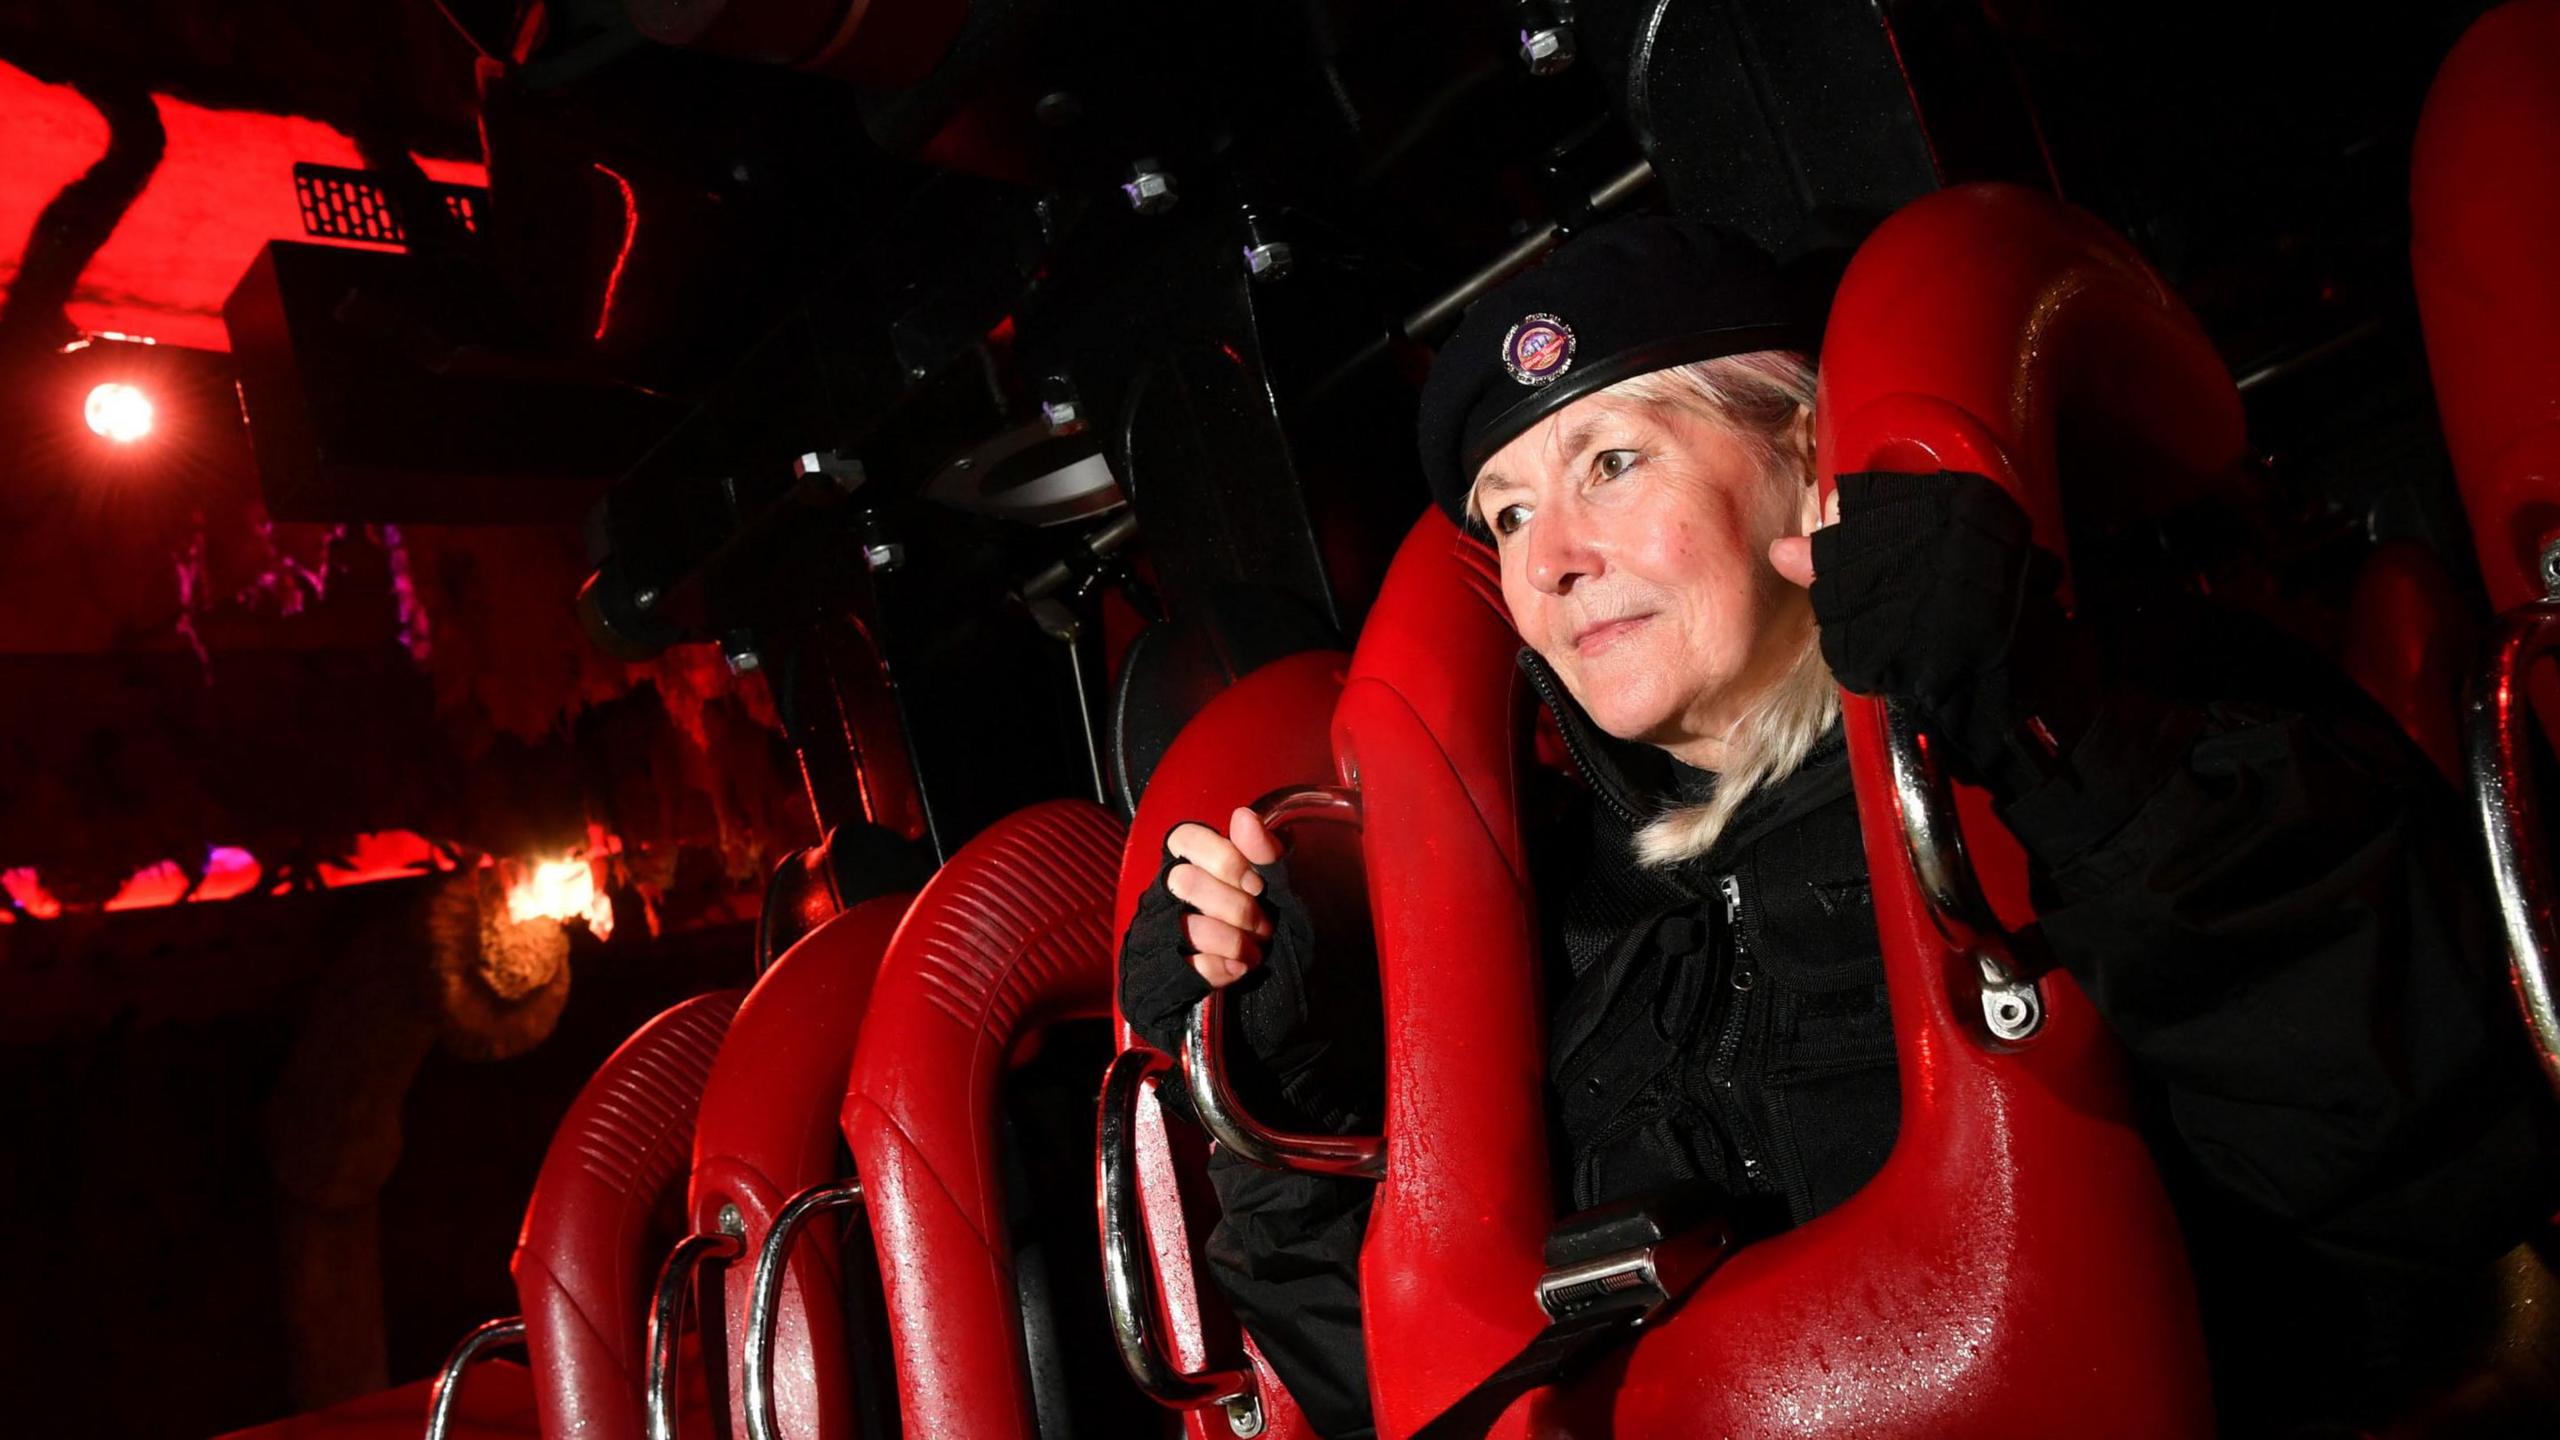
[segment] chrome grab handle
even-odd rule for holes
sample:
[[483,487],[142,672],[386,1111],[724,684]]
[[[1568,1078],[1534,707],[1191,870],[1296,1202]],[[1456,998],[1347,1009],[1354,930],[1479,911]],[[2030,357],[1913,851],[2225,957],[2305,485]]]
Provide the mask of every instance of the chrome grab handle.
[[[1385,1174],[1386,1150],[1384,1136],[1346,1136],[1291,1133],[1265,1127],[1246,1112],[1235,1094],[1223,1062],[1223,1015],[1225,990],[1215,989],[1194,1006],[1185,1024],[1181,1047],[1182,1071],[1198,1120],[1218,1143],[1239,1158],[1268,1169],[1378,1180]],[[1302,822],[1325,821],[1359,826],[1361,814],[1356,791],[1332,786],[1291,786],[1264,796],[1253,807],[1267,828],[1278,831]]]
[[2523,604],[2499,618],[2487,660],[2475,678],[2465,709],[2469,777],[2508,947],[2512,983],[2546,1078],[2560,1091],[2560,1000],[2555,999],[2554,956],[2560,945],[2554,926],[2555,902],[2548,855],[2520,740],[2529,708],[2521,691],[2526,667],[2560,647],[2560,598]]
[[483,1352],[504,1345],[523,1344],[527,1326],[522,1316],[488,1321],[469,1332],[450,1352],[431,1388],[424,1440],[444,1440],[449,1435],[465,1370],[483,1357]]
[[746,1419],[750,1440],[780,1440],[773,1393],[774,1347],[781,1293],[790,1248],[807,1221],[819,1213],[859,1206],[865,1197],[858,1181],[818,1184],[794,1197],[778,1212],[759,1249],[753,1276],[745,1350],[743,1385]]
[[1950,787],[1922,745],[1916,713],[1901,701],[1884,701],[1884,732],[1905,849],[1940,933],[1950,940],[1972,942],[1985,1025],[1997,1039],[2013,1042],[2029,1039],[2042,1027],[2045,1010],[2036,981],[2017,977],[2005,954],[1982,940],[2005,933],[1980,889],[1965,847]]
[[740,1235],[725,1230],[686,1235],[671,1251],[659,1272],[647,1327],[647,1357],[645,1391],[647,1440],[678,1440],[677,1420],[678,1350],[685,1303],[692,1290],[696,1271],[707,1259],[732,1260],[744,1253]]
[[1185,1409],[1224,1406],[1231,1431],[1239,1437],[1259,1436],[1264,1426],[1257,1382],[1250,1370],[1240,1367],[1184,1372],[1154,1328],[1159,1301],[1145,1227],[1139,1184],[1136,1108],[1146,1082],[1171,1068],[1168,1058],[1151,1049],[1135,1048],[1117,1055],[1106,1073],[1097,1120],[1098,1203],[1107,1308],[1122,1362],[1140,1391],[1166,1408]]

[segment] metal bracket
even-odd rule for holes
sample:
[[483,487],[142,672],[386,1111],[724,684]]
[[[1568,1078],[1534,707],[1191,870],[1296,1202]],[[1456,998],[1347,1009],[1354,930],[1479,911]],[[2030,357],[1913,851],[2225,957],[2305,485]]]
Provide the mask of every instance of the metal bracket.
[[503,1346],[524,1344],[527,1325],[521,1316],[489,1321],[469,1332],[451,1351],[431,1388],[425,1440],[445,1440],[450,1433],[465,1370],[484,1357],[484,1352]]
[[782,1288],[790,1249],[807,1221],[820,1213],[862,1205],[864,1191],[856,1180],[815,1186],[790,1199],[778,1213],[759,1248],[752,1280],[743,1381],[746,1421],[751,1440],[781,1440],[773,1393],[774,1348]]
[[[1182,1067],[1197,1118],[1219,1144],[1240,1158],[1269,1169],[1377,1180],[1385,1174],[1386,1148],[1384,1137],[1286,1133],[1264,1126],[1244,1110],[1230,1082],[1222,1058],[1224,990],[1214,990],[1195,1005],[1186,1022],[1182,1043]],[[1361,814],[1356,791],[1330,786],[1291,786],[1264,796],[1253,806],[1267,828],[1277,833],[1304,822],[1321,820],[1358,826]]]
[[1232,1430],[1240,1437],[1259,1435],[1265,1424],[1253,1371],[1242,1366],[1193,1373],[1182,1370],[1154,1326],[1159,1299],[1145,1228],[1136,1151],[1136,1108],[1146,1081],[1170,1069],[1169,1058],[1142,1047],[1122,1052],[1106,1071],[1097,1123],[1098,1210],[1107,1308],[1122,1361],[1140,1391],[1167,1408],[1196,1409],[1214,1404],[1224,1407]]
[[1906,852],[1940,935],[1973,948],[1985,1024],[1994,1038],[2013,1043],[2029,1040],[2041,1029],[2046,1012],[2037,982],[2019,977],[1999,948],[2007,938],[1981,891],[1966,851],[1948,783],[1927,754],[1914,712],[1899,701],[1884,703],[1885,737]]
[[[685,1303],[691,1294],[696,1272],[706,1261],[735,1259],[743,1253],[742,1234],[727,1230],[692,1234],[679,1241],[660,1268],[647,1327],[646,1432],[649,1440],[679,1440],[677,1425],[677,1360]],[[737,1217],[732,1213],[721,1216],[724,1224],[737,1224]]]

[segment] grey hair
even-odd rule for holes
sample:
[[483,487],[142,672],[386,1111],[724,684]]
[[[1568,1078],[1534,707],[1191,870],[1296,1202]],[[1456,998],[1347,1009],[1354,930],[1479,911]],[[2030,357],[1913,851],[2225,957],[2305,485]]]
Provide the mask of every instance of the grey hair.
[[[1633,377],[1608,390],[1643,403],[1687,410],[1721,427],[1757,452],[1766,484],[1761,514],[1785,515],[1783,533],[1794,533],[1799,495],[1814,479],[1814,457],[1806,423],[1815,399],[1816,370],[1804,356],[1786,351],[1760,351],[1686,364]],[[1704,801],[1667,810],[1644,825],[1636,841],[1640,863],[1650,867],[1671,866],[1705,854],[1715,845],[1749,795],[1792,774],[1840,716],[1838,687],[1821,656],[1818,629],[1805,625],[1794,662],[1743,714],[1724,738],[1724,757],[1713,793]]]

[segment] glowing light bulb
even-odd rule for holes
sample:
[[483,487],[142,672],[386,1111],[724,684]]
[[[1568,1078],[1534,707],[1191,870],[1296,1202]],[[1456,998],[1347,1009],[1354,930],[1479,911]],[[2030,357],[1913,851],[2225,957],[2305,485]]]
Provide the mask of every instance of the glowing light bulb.
[[111,382],[98,385],[89,392],[84,407],[84,419],[94,433],[119,444],[130,444],[148,435],[153,427],[154,407],[142,391],[129,384]]

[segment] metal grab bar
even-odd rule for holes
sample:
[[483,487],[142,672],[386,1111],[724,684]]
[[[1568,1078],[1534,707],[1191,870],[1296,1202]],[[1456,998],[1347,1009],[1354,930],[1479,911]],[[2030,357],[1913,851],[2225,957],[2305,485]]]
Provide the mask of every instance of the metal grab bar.
[[1901,701],[1884,702],[1884,732],[1905,849],[1942,937],[1973,949],[1985,1025],[1996,1038],[2013,1043],[2031,1038],[2041,1027],[2046,1012],[2037,982],[2017,976],[2005,951],[2005,931],[1982,894],[1963,841],[1950,787],[1923,745],[1916,714]]
[[1231,1431],[1240,1438],[1260,1435],[1265,1424],[1256,1381],[1250,1369],[1239,1367],[1185,1373],[1154,1328],[1159,1299],[1145,1228],[1137,1158],[1136,1107],[1146,1082],[1171,1068],[1169,1059],[1152,1049],[1136,1048],[1119,1054],[1106,1072],[1097,1119],[1098,1202],[1106,1299],[1114,1335],[1125,1368],[1141,1392],[1165,1407],[1184,1410],[1223,1405]]
[[[1255,1120],[1238,1101],[1222,1059],[1224,989],[1215,989],[1194,1006],[1186,1022],[1181,1047],[1182,1070],[1198,1120],[1219,1144],[1240,1158],[1264,1168],[1375,1180],[1384,1176],[1386,1159],[1385,1137],[1302,1134],[1271,1129]],[[1302,822],[1323,821],[1359,826],[1361,814],[1356,791],[1332,786],[1291,786],[1264,796],[1253,807],[1266,827],[1277,832]]]
[[[733,1260],[743,1253],[743,1242],[738,1234],[725,1231],[689,1234],[677,1243],[660,1269],[647,1328],[647,1358],[645,1392],[647,1440],[678,1440],[677,1420],[678,1350],[685,1303],[691,1292],[696,1271],[705,1260]],[[734,1217],[723,1214],[724,1223]]]
[[858,1206],[863,1202],[863,1189],[857,1180],[813,1186],[793,1198],[779,1211],[759,1248],[752,1282],[743,1381],[746,1419],[750,1440],[779,1440],[780,1431],[774,1407],[773,1383],[774,1347],[781,1293],[789,1251],[807,1220],[822,1212]]
[[2466,743],[2470,783],[2508,946],[2511,979],[2546,1078],[2560,1092],[2560,1000],[2555,1000],[2554,957],[2560,946],[2554,923],[2554,896],[2548,856],[2521,745],[2524,673],[2530,664],[2560,648],[2560,598],[2521,605],[2499,619],[2487,660],[2475,677],[2466,705]]
[[527,1325],[521,1316],[488,1321],[472,1330],[450,1352],[431,1388],[424,1440],[444,1440],[449,1435],[465,1369],[483,1357],[483,1352],[499,1346],[524,1343]]

